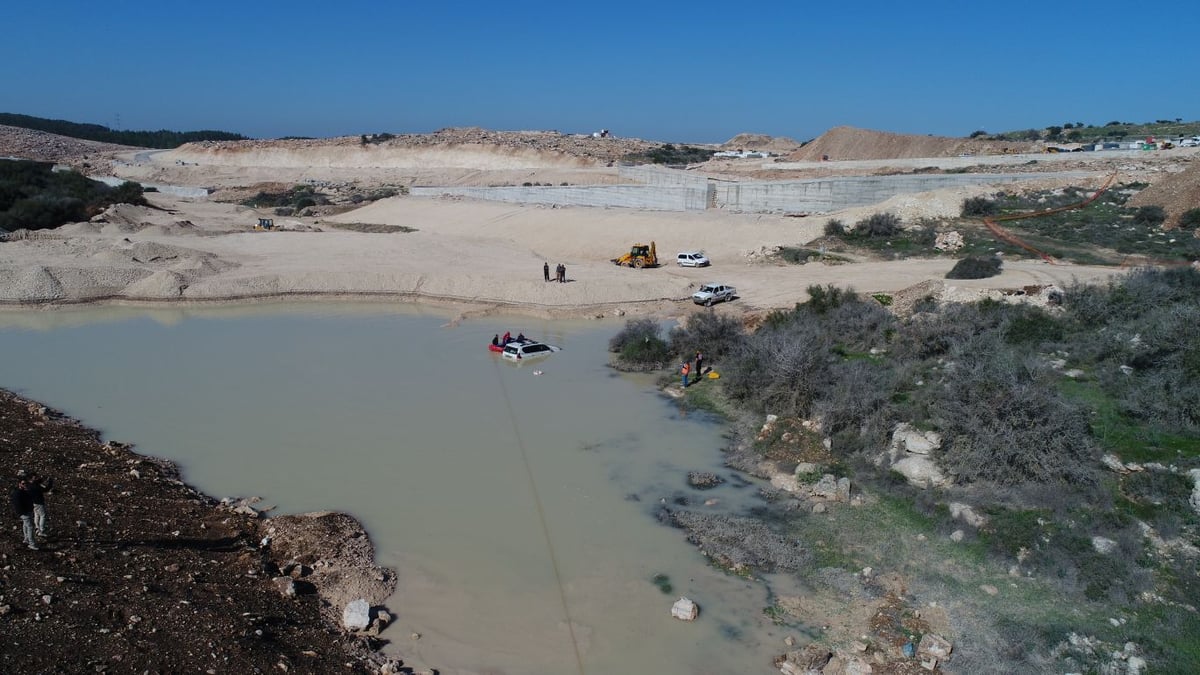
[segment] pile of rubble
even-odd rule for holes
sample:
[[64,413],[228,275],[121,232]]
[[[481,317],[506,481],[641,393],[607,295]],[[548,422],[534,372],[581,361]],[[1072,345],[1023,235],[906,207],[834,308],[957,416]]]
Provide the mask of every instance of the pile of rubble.
[[84,140],[38,131],[16,127],[0,125],[0,157],[12,157],[42,161],[54,162],[87,168],[84,163],[90,161],[98,164],[103,161],[101,155],[108,153],[137,150],[127,146]]
[[444,147],[466,145],[483,145],[492,147],[551,152],[602,163],[616,162],[629,154],[647,151],[659,147],[662,143],[610,136],[597,138],[589,134],[566,134],[555,131],[493,131],[475,127],[465,128],[449,128],[426,134],[400,134],[396,135],[372,134],[324,139],[298,139],[231,141],[206,141],[183,146],[205,150],[226,149],[289,148],[294,149],[364,145],[364,141],[373,147],[388,148]]

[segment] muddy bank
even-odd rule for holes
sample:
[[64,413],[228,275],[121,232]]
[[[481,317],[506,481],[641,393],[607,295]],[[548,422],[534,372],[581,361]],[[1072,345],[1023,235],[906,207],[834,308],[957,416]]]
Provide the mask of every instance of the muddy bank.
[[35,471],[56,481],[48,496],[49,532],[37,551],[23,545],[19,520],[9,511],[0,545],[0,619],[7,645],[0,653],[0,672],[270,672],[378,672],[385,663],[375,651],[388,634],[379,635],[380,622],[352,634],[339,628],[344,605],[360,597],[376,608],[395,588],[395,573],[373,565],[373,547],[359,523],[345,514],[321,513],[265,519],[246,501],[216,500],[185,484],[172,463],[135,454],[127,444],[102,441],[99,433],[42,405],[0,389],[0,474],[11,491],[18,470]]

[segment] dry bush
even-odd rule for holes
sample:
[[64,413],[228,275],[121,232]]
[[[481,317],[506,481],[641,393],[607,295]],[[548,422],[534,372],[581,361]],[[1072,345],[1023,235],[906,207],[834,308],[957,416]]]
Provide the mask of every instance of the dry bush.
[[821,320],[824,329],[841,345],[850,349],[864,351],[873,348],[881,348],[885,346],[889,338],[895,331],[896,321],[893,315],[876,302],[863,302],[854,295],[853,300],[844,303],[829,311]]
[[896,371],[886,365],[861,360],[838,363],[831,368],[830,379],[821,390],[813,406],[813,414],[822,421],[825,433],[834,437],[834,451],[841,457],[860,452],[871,453],[886,446],[889,434],[896,421],[892,416],[891,396],[895,385]]
[[884,212],[874,214],[857,222],[855,226],[854,234],[869,237],[889,237],[897,235],[902,231],[901,220],[896,214]]
[[937,457],[939,464],[965,483],[982,481],[1010,485],[1028,482],[1085,483],[1096,480],[1097,455],[1087,412],[1061,398],[1052,375],[1035,359],[1018,356],[993,334],[968,341],[951,355],[952,362],[943,373],[933,409],[936,424],[944,435],[944,445]]
[[792,321],[787,327],[765,327],[743,342],[728,360],[723,379],[727,393],[735,400],[755,410],[768,412],[784,416],[806,416],[820,384],[828,379],[830,366],[832,342],[816,321]]
[[972,336],[995,328],[1002,318],[999,313],[982,309],[980,304],[963,304],[953,303],[940,306],[931,303],[926,311],[912,315],[900,328],[892,344],[892,351],[896,357],[907,360],[920,360],[939,356],[945,354]]
[[674,354],[686,357],[700,351],[708,358],[721,358],[734,351],[746,337],[742,324],[737,318],[705,311],[689,315],[683,325],[672,331],[670,338],[671,350]]

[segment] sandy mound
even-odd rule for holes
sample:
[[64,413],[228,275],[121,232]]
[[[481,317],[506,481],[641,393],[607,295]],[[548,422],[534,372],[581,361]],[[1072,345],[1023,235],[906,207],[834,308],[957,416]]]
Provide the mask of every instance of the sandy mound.
[[843,126],[834,128],[788,156],[790,161],[818,161],[827,156],[833,160],[861,160],[936,157],[949,157],[965,153],[974,154],[998,154],[1005,150],[1036,151],[1037,146],[1033,143],[989,141],[971,139],[899,134],[859,129],[853,127]]
[[135,282],[126,287],[123,293],[126,297],[138,299],[152,299],[177,298],[181,296],[183,290],[188,284],[184,277],[178,273],[166,270],[160,270],[143,279]]
[[1182,171],[1156,181],[1149,187],[1141,191],[1130,199],[1128,205],[1137,207],[1152,205],[1162,206],[1167,213],[1168,218],[1165,224],[1169,227],[1177,225],[1180,217],[1184,212],[1194,208],[1200,208],[1200,162],[1194,161]]
[[62,285],[49,271],[46,267],[37,266],[28,268],[11,270],[7,269],[0,269],[0,301],[19,302],[30,302],[54,300],[64,298],[64,293]]
[[802,145],[789,137],[776,137],[760,134],[741,133],[720,146],[720,150],[746,150],[765,151],[777,154],[784,155],[798,150]]
[[549,131],[504,132],[470,128],[442,130],[431,134],[406,134],[384,139],[373,137],[346,137],[310,140],[264,140],[190,143],[163,154],[158,161],[204,166],[423,169],[433,166],[488,171],[537,168],[606,166],[631,153],[654,148],[659,144],[635,139],[594,138],[589,135],[572,135]]

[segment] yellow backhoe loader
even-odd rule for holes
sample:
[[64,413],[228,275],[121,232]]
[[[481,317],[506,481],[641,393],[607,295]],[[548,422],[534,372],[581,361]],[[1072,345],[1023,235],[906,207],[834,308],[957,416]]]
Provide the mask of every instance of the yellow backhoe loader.
[[620,266],[628,266],[634,268],[657,267],[659,263],[657,258],[655,241],[648,244],[634,244],[631,248],[630,252],[625,254],[618,258],[612,259],[613,263]]

